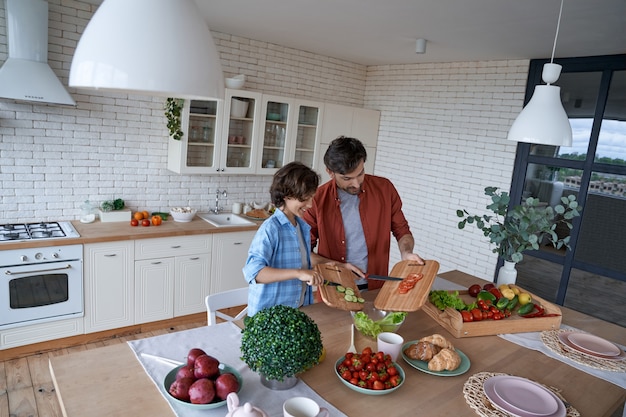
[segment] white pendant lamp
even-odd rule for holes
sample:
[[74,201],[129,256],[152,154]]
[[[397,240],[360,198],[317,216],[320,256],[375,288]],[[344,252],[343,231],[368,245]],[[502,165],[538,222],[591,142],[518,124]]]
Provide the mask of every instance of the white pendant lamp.
[[560,96],[560,87],[551,84],[557,81],[563,66],[552,63],[558,35],[563,5],[563,0],[561,0],[561,4],[552,54],[551,61],[543,66],[542,79],[548,85],[536,85],[531,99],[515,120],[508,134],[508,140],[538,144],[568,147],[572,145],[572,131],[567,114],[563,107]]
[[193,0],[104,0],[87,26],[77,46],[70,69],[69,83],[70,87],[178,98],[209,98],[224,99],[224,79],[219,57],[208,27]]

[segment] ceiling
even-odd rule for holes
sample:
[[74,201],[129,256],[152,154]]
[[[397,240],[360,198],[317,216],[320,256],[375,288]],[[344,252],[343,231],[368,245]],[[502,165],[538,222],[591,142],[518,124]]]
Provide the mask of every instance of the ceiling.
[[[267,42],[365,65],[545,58],[551,58],[560,5],[560,0],[264,0],[195,0],[204,15],[211,30]],[[565,0],[556,49],[555,57],[570,57],[621,54],[626,52],[626,0]],[[416,54],[415,50],[417,38],[427,39],[426,54]],[[84,0],[94,4],[101,4],[103,0]]]

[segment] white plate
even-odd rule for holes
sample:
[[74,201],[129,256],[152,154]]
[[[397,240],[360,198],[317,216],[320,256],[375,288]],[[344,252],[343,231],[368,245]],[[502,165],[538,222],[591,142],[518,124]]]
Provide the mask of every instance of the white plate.
[[611,360],[620,361],[626,359],[626,353],[620,350],[620,354],[616,356],[605,356],[592,353],[579,347],[572,343],[569,339],[570,335],[580,332],[568,331],[566,332],[561,332],[558,334],[558,338],[561,343],[571,349],[585,356],[598,359]]
[[601,356],[607,356],[614,357],[620,355],[621,351],[616,345],[606,340],[591,334],[574,332],[567,336],[569,341],[576,346],[588,352]]
[[[487,379],[483,385],[484,392],[488,399],[495,407],[504,412],[516,417],[565,417],[567,410],[562,401],[554,394],[540,385],[526,379],[512,376],[495,376]],[[511,403],[499,396],[504,395]]]
[[441,376],[457,376],[462,374],[466,372],[470,369],[470,361],[468,357],[462,352],[458,349],[454,348],[461,358],[461,363],[458,368],[453,371],[432,371],[428,369],[428,362],[410,358],[403,352],[407,349],[413,344],[417,343],[418,339],[413,341],[407,342],[403,345],[401,354],[403,359],[410,365],[415,368],[421,371],[432,375]]

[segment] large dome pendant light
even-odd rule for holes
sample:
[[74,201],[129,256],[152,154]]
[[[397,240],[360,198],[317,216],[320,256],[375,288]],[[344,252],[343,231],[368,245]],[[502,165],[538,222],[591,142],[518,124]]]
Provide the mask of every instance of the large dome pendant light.
[[69,87],[81,88],[167,97],[224,99],[224,78],[218,53],[207,25],[193,0],[104,0],[88,24],[77,46],[70,69]]
[[572,129],[567,115],[563,107],[560,96],[560,87],[551,84],[557,81],[563,66],[553,63],[555,49],[559,30],[563,4],[563,0],[561,0],[561,4],[551,59],[550,63],[544,64],[542,78],[547,85],[536,85],[531,99],[515,120],[508,134],[508,140],[538,144],[568,147],[572,145]]

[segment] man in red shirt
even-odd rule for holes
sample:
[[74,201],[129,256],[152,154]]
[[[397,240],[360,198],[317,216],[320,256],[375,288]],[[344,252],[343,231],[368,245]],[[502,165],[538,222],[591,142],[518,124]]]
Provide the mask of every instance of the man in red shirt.
[[313,206],[305,212],[302,217],[311,227],[311,238],[312,250],[317,246],[317,253],[312,253],[313,264],[336,261],[355,272],[360,289],[374,289],[382,286],[383,281],[364,279],[366,273],[381,275],[389,275],[389,255],[391,235],[397,240],[402,260],[413,260],[423,264],[422,258],[413,252],[414,242],[408,223],[401,210],[402,203],[397,191],[391,182],[386,178],[365,174],[364,164],[367,156],[365,148],[359,140],[342,136],[332,141],[324,157],[324,163],[331,180],[319,187],[313,200]]

